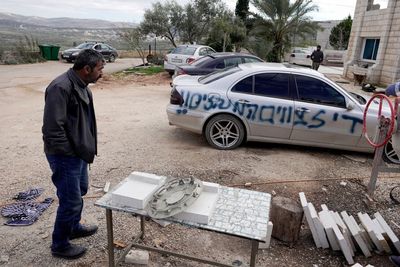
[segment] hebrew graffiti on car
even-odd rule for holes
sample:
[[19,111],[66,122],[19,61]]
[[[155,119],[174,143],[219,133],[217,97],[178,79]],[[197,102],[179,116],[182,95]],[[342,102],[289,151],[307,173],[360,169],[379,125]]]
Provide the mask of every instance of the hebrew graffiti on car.
[[[195,110],[200,108],[206,111],[215,110],[229,110],[241,117],[245,117],[247,120],[265,122],[273,125],[276,124],[293,124],[295,126],[303,126],[312,129],[317,129],[325,126],[329,118],[324,114],[328,113],[324,109],[320,109],[313,114],[306,110],[293,110],[292,106],[261,105],[248,103],[243,103],[239,101],[232,102],[217,95],[211,95],[182,91],[182,96],[185,100],[181,108],[177,110],[177,114],[187,114],[189,110]],[[341,119],[342,120],[350,121],[349,132],[354,133],[355,129],[358,124],[362,125],[363,120],[359,118],[344,114],[334,113],[334,114],[331,120],[335,122]]]

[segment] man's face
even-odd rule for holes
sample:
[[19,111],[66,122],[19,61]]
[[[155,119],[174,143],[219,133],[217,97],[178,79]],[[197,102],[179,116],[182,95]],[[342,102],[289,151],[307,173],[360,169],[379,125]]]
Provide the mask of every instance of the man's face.
[[95,83],[99,79],[102,77],[102,71],[105,65],[105,62],[101,61],[100,60],[92,70],[89,66],[85,66],[87,67],[86,77],[85,82],[88,83]]

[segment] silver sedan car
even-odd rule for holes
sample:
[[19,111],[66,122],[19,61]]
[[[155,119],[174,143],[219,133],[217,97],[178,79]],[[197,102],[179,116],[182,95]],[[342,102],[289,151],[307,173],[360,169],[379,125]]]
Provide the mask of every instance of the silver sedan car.
[[[191,76],[185,75],[179,76],[173,80],[170,103],[167,107],[167,113],[170,124],[204,135],[208,143],[213,147],[219,149],[233,149],[239,146],[245,141],[273,142],[366,152],[373,152],[374,148],[369,145],[362,133],[363,123],[363,116],[368,97],[349,92],[319,72],[309,69],[291,68],[279,63],[249,63],[204,76]],[[369,107],[367,119],[367,131],[370,137],[374,135],[377,123],[378,103],[374,102]],[[385,147],[384,160],[394,163],[400,163],[399,158],[389,142]],[[382,113],[388,115],[388,109],[384,104]]]

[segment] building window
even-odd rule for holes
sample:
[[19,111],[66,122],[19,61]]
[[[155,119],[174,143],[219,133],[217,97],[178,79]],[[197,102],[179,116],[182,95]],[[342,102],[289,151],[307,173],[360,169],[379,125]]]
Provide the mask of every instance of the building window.
[[365,43],[364,47],[363,56],[362,58],[366,60],[376,60],[377,54],[377,52],[379,48],[380,39],[365,39]]

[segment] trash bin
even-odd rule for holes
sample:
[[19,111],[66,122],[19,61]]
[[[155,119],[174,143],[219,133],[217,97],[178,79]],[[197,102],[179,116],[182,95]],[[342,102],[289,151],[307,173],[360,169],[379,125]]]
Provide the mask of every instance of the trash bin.
[[60,46],[58,46],[52,45],[51,48],[51,60],[56,60],[60,59],[58,57]]
[[41,44],[43,45],[39,45],[40,52],[42,57],[46,59],[47,60],[51,60],[51,45],[45,44]]

